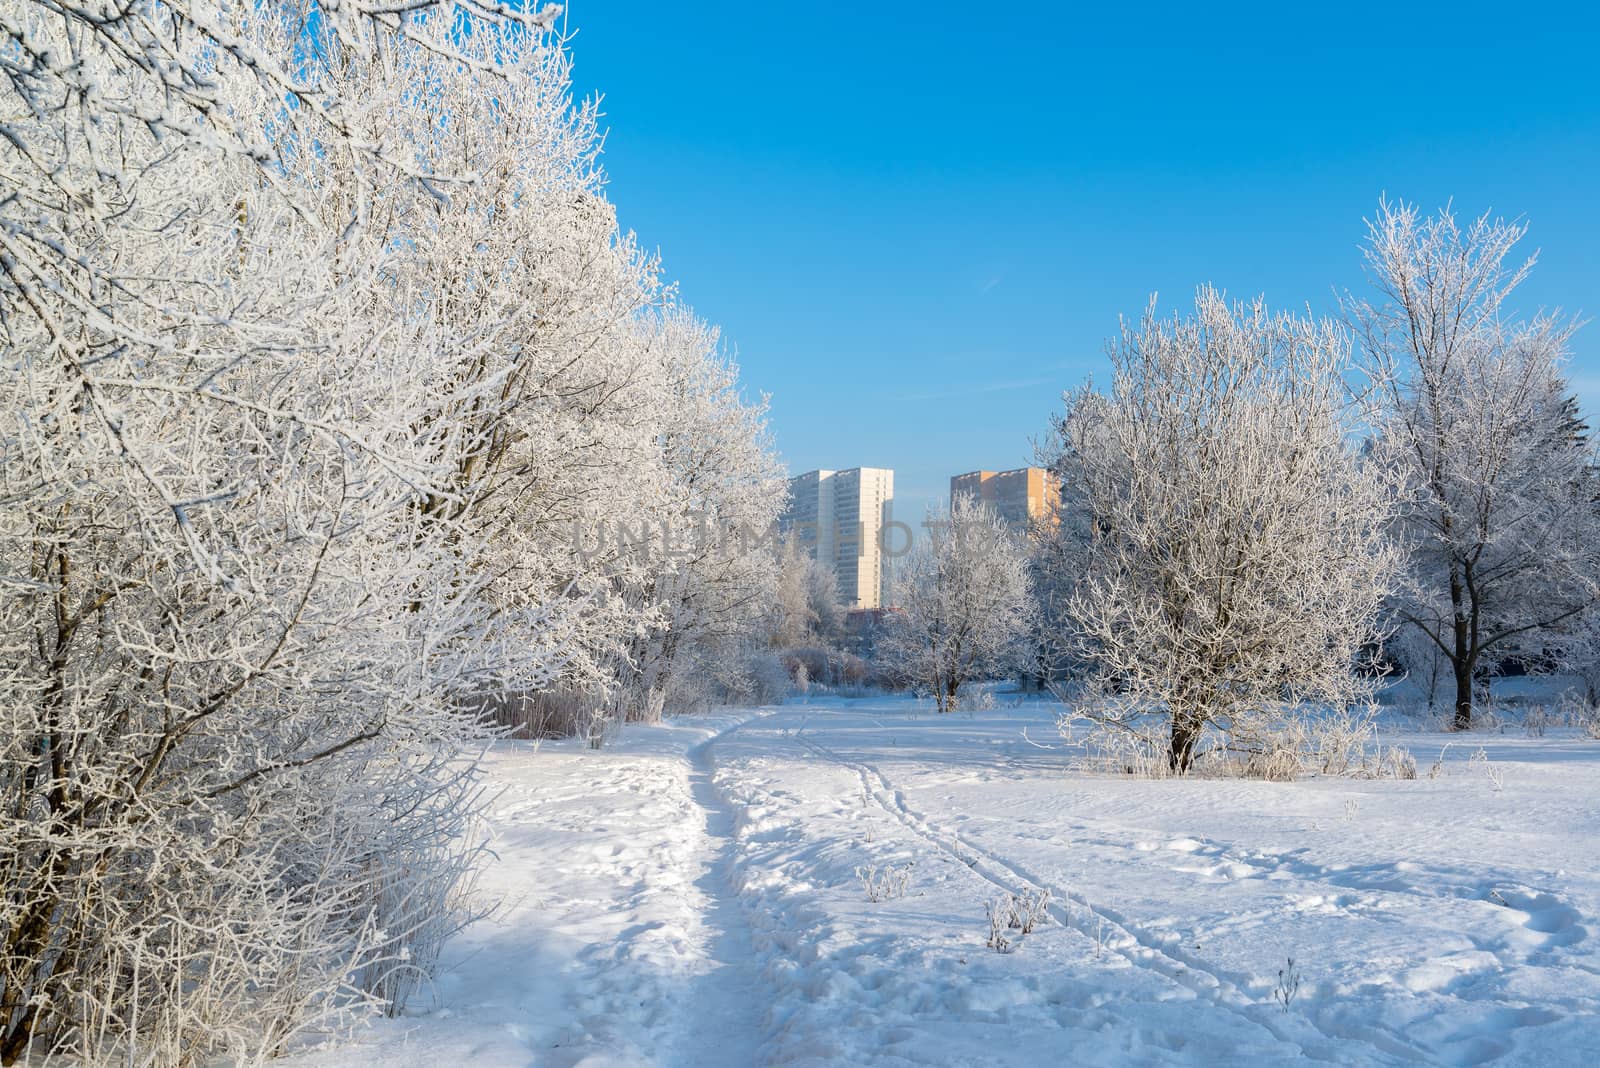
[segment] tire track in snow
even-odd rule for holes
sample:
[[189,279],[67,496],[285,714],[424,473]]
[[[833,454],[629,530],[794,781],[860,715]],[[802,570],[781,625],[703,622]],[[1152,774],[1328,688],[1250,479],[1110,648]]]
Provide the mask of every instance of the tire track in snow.
[[[1334,1035],[1322,1030],[1309,1016],[1302,1016],[1303,1030],[1273,1019],[1274,1009],[1245,994],[1235,983],[1184,954],[1174,953],[1162,940],[1115,911],[1089,902],[1083,895],[1051,884],[1014,862],[968,842],[912,809],[901,790],[871,763],[851,760],[805,735],[803,729],[793,736],[820,757],[856,773],[871,800],[914,834],[961,863],[999,890],[1012,893],[1025,885],[1049,891],[1052,900],[1047,909],[1054,921],[1094,939],[1096,926],[1124,936],[1125,943],[1106,946],[1136,968],[1152,971],[1183,987],[1211,1005],[1269,1033],[1279,1041],[1298,1046],[1305,1057],[1333,1064],[1349,1064],[1348,1042],[1355,1041],[1369,1046],[1378,1061],[1430,1062],[1428,1053],[1384,1031]],[[1079,906],[1069,910],[1062,902]]]
[[[1442,904],[1468,903],[1512,911],[1525,929],[1548,936],[1543,945],[1508,963],[1537,965],[1537,956],[1562,953],[1589,937],[1581,913],[1552,890],[1524,882],[1520,874],[1488,867],[1475,871],[1397,860],[1372,861],[1368,863],[1325,865],[1300,857],[1307,847],[1280,853],[1253,851],[1234,842],[1194,835],[1184,836],[1194,846],[1184,850],[1189,855],[1250,870],[1247,879],[1272,878],[1284,873],[1296,880],[1326,885],[1330,898],[1338,890]],[[1101,820],[1078,817],[1071,824],[1082,840],[1109,849],[1127,849],[1127,844],[1108,833],[1108,827],[1123,835],[1142,835],[1147,841],[1169,837],[1165,832],[1132,828]],[[1563,963],[1578,970],[1595,971],[1580,959]],[[1153,842],[1134,846],[1140,850],[1157,848]]]

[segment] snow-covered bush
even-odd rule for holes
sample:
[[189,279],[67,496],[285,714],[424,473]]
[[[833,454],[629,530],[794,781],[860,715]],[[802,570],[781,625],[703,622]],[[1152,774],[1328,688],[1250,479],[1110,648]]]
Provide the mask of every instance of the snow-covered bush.
[[496,726],[505,730],[511,737],[532,740],[575,737],[583,733],[592,715],[593,699],[567,689],[543,689],[534,691],[496,692],[476,697],[468,709],[480,713]]
[[[1141,723],[1124,726],[1101,719],[1074,702],[1058,719],[1058,730],[1065,740],[1083,754],[1075,760],[1075,766],[1086,771],[1146,778],[1163,778],[1175,773],[1167,756],[1168,734],[1161,724]],[[1197,764],[1207,762],[1209,750],[1203,749],[1195,757]]]
[[1600,707],[1586,700],[1572,702],[1564,707],[1564,721],[1569,725],[1575,727],[1591,738],[1600,739]]
[[1247,754],[1242,762],[1242,774],[1247,777],[1273,782],[1291,781],[1299,777],[1303,766],[1304,751],[1296,744],[1297,740],[1283,733],[1275,733],[1266,737],[1258,747]]
[[1529,737],[1544,737],[1552,721],[1552,715],[1546,706],[1540,705],[1525,709],[1522,719],[1523,732]]
[[[1250,731],[1228,732],[1219,725],[1208,726],[1197,745],[1187,774],[1218,778],[1241,777],[1283,782],[1316,775],[1372,779],[1415,779],[1417,764],[1406,749],[1380,744],[1373,708],[1332,710],[1312,707],[1284,707],[1250,722]],[[1177,774],[1169,759],[1168,735],[1162,725],[1146,721],[1127,724],[1083,714],[1074,707],[1059,720],[1060,733],[1084,753],[1076,764],[1089,771],[1157,779]]]
[[985,902],[985,911],[990,933],[985,944],[1000,953],[1011,953],[1018,945],[1009,932],[1015,932],[1018,938],[1032,933],[1038,925],[1049,922],[1050,892],[1046,889],[1024,889],[1014,892],[1003,892],[997,898]]
[[1415,780],[1418,776],[1418,767],[1415,759],[1409,751],[1401,747],[1389,746],[1384,749],[1377,763],[1377,778],[1393,778],[1399,780]]
[[747,675],[750,685],[750,699],[757,704],[774,704],[782,701],[795,689],[802,689],[803,680],[797,677],[792,684],[785,665],[781,658],[773,652],[764,649],[751,651]]
[[808,686],[843,695],[896,689],[901,680],[879,665],[852,653],[830,648],[811,646],[781,649],[778,654],[785,666],[789,677],[797,683],[803,672]]
[[984,905],[988,928],[985,946],[1003,954],[1014,951],[1015,944],[1009,936],[1011,909],[1010,895],[1006,894],[994,900],[986,901]]
[[1376,739],[1373,708],[1358,711],[1345,708],[1294,720],[1293,732],[1304,740],[1298,747],[1302,755],[1302,767],[1316,774],[1342,776],[1365,766]]
[[901,866],[889,865],[867,865],[856,867],[855,873],[865,892],[869,902],[876,903],[903,898],[909,891],[912,874],[912,867],[909,863]]
[[1025,888],[1010,895],[1010,913],[1009,926],[1024,935],[1030,934],[1038,925],[1049,921],[1048,908],[1051,896],[1048,889],[1032,890]]
[[1277,782],[1318,775],[1357,778],[1415,779],[1416,763],[1406,749],[1379,744],[1374,709],[1314,710],[1291,716],[1258,742],[1258,747],[1248,752],[1243,766],[1245,775]]

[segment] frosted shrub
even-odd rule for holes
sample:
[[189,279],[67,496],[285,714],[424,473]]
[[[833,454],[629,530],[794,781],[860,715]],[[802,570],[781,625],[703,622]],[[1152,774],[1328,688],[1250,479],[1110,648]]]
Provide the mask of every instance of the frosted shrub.
[[1271,782],[1291,781],[1298,777],[1303,769],[1305,753],[1298,746],[1295,739],[1281,735],[1273,735],[1265,740],[1248,755],[1242,765],[1243,777],[1260,779]]
[[1559,708],[1559,722],[1563,725],[1575,728],[1591,738],[1600,739],[1600,705],[1596,705],[1587,696],[1569,695],[1563,699]]
[[997,702],[993,691],[987,687],[968,691],[961,694],[958,701],[958,707],[960,711],[971,713],[987,713],[995,711],[997,707]]
[[1365,763],[1368,751],[1375,741],[1374,710],[1369,708],[1359,712],[1344,709],[1299,721],[1304,740],[1302,747],[1307,768],[1319,774],[1340,776],[1351,774],[1353,769],[1361,769]]
[[1471,723],[1465,728],[1452,725],[1446,729],[1467,729],[1491,733],[1505,734],[1508,720],[1502,711],[1485,701],[1474,707]]
[[1049,920],[1048,907],[1051,893],[1046,889],[1030,890],[1026,888],[1010,895],[1009,909],[1010,913],[1009,926],[1024,935],[1031,933],[1037,925]]
[[1493,791],[1498,793],[1503,791],[1505,783],[1505,766],[1490,760],[1486,750],[1480,746],[1469,759],[1469,767],[1483,774],[1490,784]]
[[[750,696],[754,703],[766,705],[782,702],[791,693],[791,681],[782,658],[774,653],[763,650],[752,655],[748,671],[750,682]],[[807,684],[802,675],[794,680],[793,689],[803,693]]]
[[[1091,721],[1086,734],[1082,730],[1082,725],[1073,712],[1068,711],[1058,718],[1058,728],[1065,739],[1080,748],[1084,755],[1075,763],[1084,770],[1145,778],[1165,778],[1173,773],[1167,754],[1168,741],[1165,732],[1159,726],[1149,725],[1134,729],[1122,729],[1108,724]],[[1196,758],[1197,762],[1209,762],[1210,750],[1203,750]]]
[[1274,1001],[1287,1013],[1299,990],[1301,979],[1294,957],[1289,957],[1285,967],[1279,969],[1273,995]]
[[887,865],[882,867],[875,865],[858,866],[855,870],[855,875],[865,891],[868,901],[874,903],[904,898],[909,891],[913,867],[909,863],[902,866]]
[[984,904],[990,932],[985,945],[1002,953],[1011,952],[1019,944],[1012,940],[1010,932],[1016,932],[1017,937],[1028,935],[1040,924],[1048,922],[1050,894],[1048,890],[1032,890],[1025,888],[1019,891],[1003,893],[998,897]]
[[1376,709],[1370,706],[1359,709],[1349,708],[1287,716],[1258,746],[1260,756],[1251,756],[1263,778],[1274,779],[1292,778],[1304,775],[1323,775],[1357,778],[1416,778],[1415,762],[1407,751],[1398,747],[1379,747],[1375,719]]
[[[1312,774],[1355,778],[1416,778],[1416,764],[1407,751],[1397,747],[1378,748],[1373,708],[1332,712],[1279,709],[1271,719],[1261,716],[1251,721],[1249,733],[1228,734],[1218,727],[1205,731],[1192,749],[1189,773],[1204,777],[1242,777],[1284,782]],[[1169,754],[1169,737],[1162,724],[1151,722],[1131,729],[1110,722],[1092,722],[1087,736],[1078,738],[1078,722],[1069,713],[1058,722],[1064,737],[1079,744],[1087,754],[1081,765],[1090,770],[1158,779],[1175,773]]]
[[1525,735],[1531,738],[1540,738],[1544,737],[1551,722],[1551,715],[1547,707],[1543,705],[1537,705],[1526,709],[1522,717],[1522,725]]
[[1399,780],[1415,780],[1418,776],[1418,767],[1415,759],[1409,751],[1400,747],[1390,746],[1385,749],[1377,764],[1377,778],[1393,778]]
[[[1576,662],[1574,667],[1582,688],[1581,695],[1574,695],[1590,708],[1600,707],[1600,655],[1596,655],[1592,642],[1589,654],[1575,658]],[[1600,632],[1600,621],[1591,622],[1592,629]]]
[[988,927],[988,935],[985,942],[985,946],[1003,954],[1011,952],[1016,946],[1008,935],[1010,928],[1010,903],[1007,895],[998,899],[985,902],[985,911]]

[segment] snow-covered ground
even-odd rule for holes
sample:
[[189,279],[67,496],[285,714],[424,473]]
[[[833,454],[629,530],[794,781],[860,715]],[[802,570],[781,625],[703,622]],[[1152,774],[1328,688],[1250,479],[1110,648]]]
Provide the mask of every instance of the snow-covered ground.
[[[452,941],[436,988],[403,1019],[378,1022],[352,1045],[294,1056],[295,1066],[850,1065],[1081,1065],[1258,1063],[1595,1065],[1600,1055],[1600,879],[1594,848],[1600,825],[1600,743],[1575,734],[1384,735],[1414,752],[1424,774],[1414,781],[1138,780],[1073,771],[1045,701],[940,717],[904,698],[804,702],[631,730],[611,749],[503,744],[490,758],[491,773],[506,788],[493,814],[497,858],[482,883],[503,907]],[[1050,891],[1049,920],[1002,954],[988,948],[984,902],[1025,887]],[[855,872],[863,866],[911,866],[907,897],[871,903]],[[1501,789],[1471,756],[1480,744],[1503,775]],[[1286,1008],[1276,996],[1281,970],[1300,981]],[[1426,774],[1446,741],[1442,775]]]

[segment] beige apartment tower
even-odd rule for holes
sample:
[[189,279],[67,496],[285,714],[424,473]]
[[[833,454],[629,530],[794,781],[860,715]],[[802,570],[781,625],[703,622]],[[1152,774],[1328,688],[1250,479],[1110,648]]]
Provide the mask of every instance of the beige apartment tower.
[[990,506],[1006,523],[1019,532],[1027,532],[1040,523],[1053,524],[1058,521],[1061,498],[1059,479],[1045,468],[1027,467],[1000,472],[976,471],[952,477],[950,483],[951,500],[964,493]]
[[873,609],[881,607],[884,568],[883,533],[892,513],[893,473],[891,469],[861,467],[837,471],[817,470],[790,479],[790,500],[779,526],[799,539],[813,558],[829,563],[837,578],[841,603],[849,609]]

